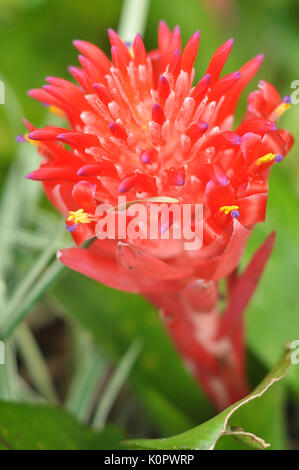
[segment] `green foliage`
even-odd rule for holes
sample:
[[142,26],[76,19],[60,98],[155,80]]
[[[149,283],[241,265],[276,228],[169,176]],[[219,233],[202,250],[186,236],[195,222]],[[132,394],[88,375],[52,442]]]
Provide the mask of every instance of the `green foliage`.
[[[178,432],[188,428],[199,419],[206,419],[211,413],[211,407],[197,386],[183,367],[180,359],[168,339],[154,308],[137,295],[128,294],[110,289],[74,272],[67,272],[64,278],[55,286],[53,293],[67,312],[92,334],[94,338],[114,359],[119,360],[135,338],[139,339],[143,345],[141,354],[133,370],[132,381],[137,391],[145,400],[155,419],[165,433]],[[164,414],[161,410],[165,405],[169,410],[170,417],[167,421]],[[80,292],[79,296],[73,293]]]
[[[164,439],[145,439],[128,441],[128,444],[135,448],[144,449],[183,450],[187,449],[192,450],[214,450],[220,438],[229,436],[234,437],[243,444],[254,448],[263,449],[271,446],[265,440],[253,434],[252,429],[243,428],[244,424],[250,415],[258,418],[256,404],[268,389],[276,382],[283,378],[291,364],[289,351],[287,351],[281,360],[254,391],[249,395],[231,406],[210,420],[188,431],[176,436]],[[271,416],[266,413],[262,418],[265,422],[272,421]],[[254,426],[252,418],[250,427]],[[230,448],[225,445],[224,448]],[[264,407],[262,409],[264,414]]]
[[[270,195],[268,205],[269,212],[266,224],[257,228],[250,242],[249,251],[254,250],[264,235],[270,231],[272,227],[277,227],[277,242],[256,294],[249,306],[247,318],[247,335],[250,348],[262,361],[267,367],[271,367],[278,357],[279,352],[286,342],[298,339],[299,326],[298,303],[298,264],[295,254],[299,249],[299,242],[298,219],[296,215],[299,209],[299,202],[290,189],[286,179],[281,176],[277,167],[270,180]],[[289,377],[289,381],[296,391],[299,392],[299,373],[295,367]]]
[[102,432],[96,432],[76,421],[77,420],[63,410],[49,405],[32,405],[1,401],[0,404],[0,450],[77,450],[120,449],[123,447],[120,443],[124,436],[117,428],[107,428]]

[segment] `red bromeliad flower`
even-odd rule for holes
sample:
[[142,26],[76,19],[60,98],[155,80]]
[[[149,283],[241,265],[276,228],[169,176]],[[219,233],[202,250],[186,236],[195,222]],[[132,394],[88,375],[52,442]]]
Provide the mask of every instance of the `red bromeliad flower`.
[[[69,122],[68,129],[49,126],[36,130],[27,122],[29,133],[27,140],[36,144],[43,159],[39,169],[29,174],[28,178],[41,181],[48,198],[67,219],[67,227],[78,247],[59,251],[58,258],[67,266],[114,288],[142,294],[160,308],[166,326],[178,349],[215,404],[221,409],[247,393],[241,314],[253,292],[271,250],[273,239],[272,234],[257,253],[241,277],[235,271],[255,223],[265,221],[269,171],[272,165],[283,160],[293,142],[292,135],[276,126],[277,119],[290,106],[288,97],[281,99],[275,88],[267,82],[260,82],[259,89],[249,95],[247,112],[241,124],[232,131],[235,109],[241,92],[259,69],[263,58],[260,54],[237,71],[219,78],[233,44],[231,38],[215,52],[202,79],[193,87],[194,71],[193,67],[199,44],[199,32],[194,33],[182,51],[179,27],[172,31],[161,21],[158,36],[158,49],[147,53],[140,35],[136,36],[132,46],[125,44],[113,30],[109,31],[112,61],[97,47],[84,41],[73,41],[79,52],[80,67],[70,67],[69,71],[78,84],[54,77],[47,77],[48,86],[28,92],[31,96],[61,112]],[[95,236],[96,208],[100,203],[109,203],[116,207],[118,196],[125,194],[128,202],[143,201],[149,209],[152,200],[176,200],[178,204],[199,203],[204,206],[203,245],[199,251],[184,250],[184,240],[96,239],[87,249],[79,245]],[[228,276],[228,308],[219,316],[217,281]]]

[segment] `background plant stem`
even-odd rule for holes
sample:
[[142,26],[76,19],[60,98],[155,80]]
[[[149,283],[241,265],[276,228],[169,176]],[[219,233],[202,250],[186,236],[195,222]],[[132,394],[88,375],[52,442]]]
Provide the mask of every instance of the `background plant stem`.
[[124,3],[120,19],[118,31],[120,36],[124,41],[128,42],[132,42],[136,34],[138,33],[142,35],[144,31],[146,23],[147,15],[150,2],[149,0],[125,0]]

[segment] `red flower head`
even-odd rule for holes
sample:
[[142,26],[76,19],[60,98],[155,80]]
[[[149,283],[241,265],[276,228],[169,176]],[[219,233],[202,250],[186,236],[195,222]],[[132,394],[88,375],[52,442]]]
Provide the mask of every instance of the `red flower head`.
[[[203,247],[197,251],[185,251],[183,240],[96,240],[87,248],[78,247],[59,251],[59,259],[68,266],[112,287],[124,290],[143,293],[165,309],[174,312],[175,307],[167,306],[160,295],[166,292],[188,292],[188,287],[199,280],[213,281],[229,274],[236,268],[242,254],[249,234],[256,223],[264,221],[268,189],[268,177],[271,166],[284,159],[292,144],[292,137],[284,130],[278,129],[276,124],[279,117],[289,106],[288,97],[282,100],[273,86],[265,82],[260,83],[259,90],[249,95],[247,112],[241,124],[233,129],[234,113],[241,92],[259,69],[264,56],[258,55],[239,70],[219,78],[233,44],[232,38],[223,44],[214,54],[203,77],[194,86],[194,63],[197,53],[200,35],[196,31],[182,51],[180,32],[177,26],[172,33],[165,23],[161,21],[158,34],[158,49],[147,54],[140,34],[136,36],[132,46],[124,43],[114,31],[109,31],[112,63],[98,47],[84,41],[74,41],[75,47],[80,51],[79,60],[81,67],[69,67],[70,72],[77,84],[59,78],[47,77],[48,85],[29,91],[31,96],[63,113],[70,125],[67,129],[48,126],[38,130],[29,125],[29,140],[36,143],[43,158],[40,168],[27,176],[31,179],[42,181],[45,192],[53,204],[68,220],[68,228],[78,245],[95,236],[96,208],[100,203],[109,203],[116,208],[119,195],[126,195],[128,202],[147,200],[146,205],[150,207],[152,198],[176,200],[178,204],[191,203],[203,204]],[[210,297],[210,305],[205,304],[206,312],[214,308],[217,297],[213,292]]]

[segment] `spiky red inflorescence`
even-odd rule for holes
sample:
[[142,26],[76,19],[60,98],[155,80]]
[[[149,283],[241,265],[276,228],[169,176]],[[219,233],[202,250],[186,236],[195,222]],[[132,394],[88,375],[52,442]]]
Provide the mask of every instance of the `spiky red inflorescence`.
[[252,292],[240,278],[230,277],[229,305],[226,314],[219,319],[217,307],[217,280],[234,272],[243,253],[248,236],[256,223],[264,221],[268,189],[267,181],[270,167],[285,157],[293,142],[289,132],[277,128],[276,121],[287,106],[272,85],[260,81],[259,90],[249,94],[247,112],[242,122],[232,131],[234,114],[240,94],[258,70],[263,58],[261,54],[246,64],[238,71],[219,78],[233,44],[231,38],[215,52],[202,79],[193,87],[194,71],[193,67],[199,44],[199,32],[195,32],[182,51],[179,27],[172,31],[161,21],[158,36],[158,49],[147,54],[140,34],[135,37],[132,47],[125,45],[114,31],[109,30],[112,62],[96,46],[84,41],[73,41],[80,53],[79,60],[81,66],[68,69],[79,85],[54,77],[47,77],[48,86],[28,92],[31,96],[64,113],[69,123],[69,129],[49,126],[36,130],[29,124],[29,139],[36,142],[43,159],[40,168],[29,175],[31,179],[42,181],[45,192],[57,209],[67,218],[69,211],[85,210],[91,217],[90,223],[71,224],[70,230],[77,245],[95,236],[95,225],[92,218],[98,205],[104,201],[116,206],[119,194],[125,194],[128,201],[144,200],[159,196],[175,198],[180,203],[201,203],[204,207],[204,228],[203,247],[197,252],[184,250],[184,240],[95,240],[89,248],[78,247],[59,251],[59,259],[68,266],[112,287],[142,294],[160,307],[168,329],[179,349],[203,384],[206,391],[220,408],[246,394],[244,370],[244,349],[239,318],[244,305],[235,299],[237,290]]

